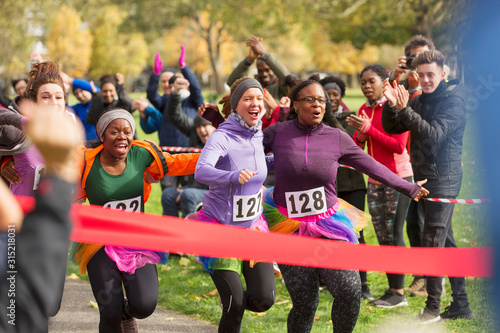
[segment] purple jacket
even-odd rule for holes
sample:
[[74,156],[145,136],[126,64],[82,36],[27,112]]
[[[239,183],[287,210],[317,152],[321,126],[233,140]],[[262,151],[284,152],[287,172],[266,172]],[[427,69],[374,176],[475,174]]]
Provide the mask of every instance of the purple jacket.
[[[261,189],[269,168],[272,169],[272,157],[265,157],[262,143],[263,139],[263,134],[261,130],[254,130],[245,128],[237,122],[231,116],[215,130],[206,143],[197,163],[195,174],[196,181],[209,185],[209,191],[205,195],[203,201],[203,212],[221,223],[248,228],[257,220],[258,216],[250,220],[238,222],[233,222],[233,195],[253,195],[258,193]],[[257,174],[242,186],[239,182],[239,175],[242,169],[247,169]]]
[[273,151],[275,159],[274,166],[276,178],[274,193],[274,200],[276,204],[286,207],[285,192],[302,191],[324,186],[325,191],[327,207],[332,207],[337,201],[335,182],[340,158],[347,164],[377,180],[394,188],[400,192],[413,198],[418,194],[420,186],[407,182],[393,173],[387,168],[376,161],[357,146],[350,136],[336,128],[326,126],[322,123],[312,128],[300,123],[295,119],[287,122],[276,123],[267,128],[264,132],[264,141],[265,153]]

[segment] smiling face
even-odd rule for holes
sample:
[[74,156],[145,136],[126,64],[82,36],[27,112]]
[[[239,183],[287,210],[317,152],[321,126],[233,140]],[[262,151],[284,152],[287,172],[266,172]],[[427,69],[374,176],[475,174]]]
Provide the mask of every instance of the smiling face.
[[202,143],[205,144],[211,134],[215,131],[215,127],[211,125],[201,125],[197,127],[196,128],[196,132]]
[[85,90],[81,89],[74,89],[73,93],[77,100],[83,105],[87,104],[91,99],[92,98],[92,94],[89,92]]
[[27,83],[23,80],[19,80],[21,81],[17,82],[14,88],[15,91],[18,96],[21,96],[24,92],[27,86]]
[[331,88],[333,89],[329,89],[326,91],[328,95],[331,102],[332,111],[335,112],[337,112],[340,104],[341,98],[341,94],[338,90]]
[[270,67],[268,66],[266,62],[262,60],[258,60],[257,63],[257,71],[258,69],[257,78],[260,83],[261,83],[263,87],[265,87],[275,81],[276,77],[274,73]]
[[121,160],[125,159],[132,144],[133,138],[133,134],[132,129],[130,124],[127,120],[123,119],[115,119],[109,124],[104,133],[101,139],[103,143],[103,150],[105,154],[114,158],[114,159]]
[[103,97],[105,103],[109,104],[113,102],[116,95],[116,88],[114,84],[108,82],[108,83],[103,84],[101,88],[101,93]]
[[422,89],[422,92],[428,94],[434,92],[442,80],[444,79],[445,73],[442,68],[438,66],[436,62],[433,62],[429,64],[422,64],[417,66],[417,71]]
[[382,98],[383,92],[383,82],[380,76],[375,73],[374,71],[370,70],[366,70],[363,74],[361,78],[361,89],[363,93],[370,103],[373,103],[377,101]]
[[64,92],[61,86],[57,84],[51,83],[42,85],[38,90],[36,104],[39,106],[49,107],[54,110],[63,112],[65,109],[65,99]]
[[250,127],[257,125],[260,119],[261,113],[265,110],[264,103],[264,97],[262,91],[258,88],[253,87],[246,90],[238,102],[235,110],[245,121]]
[[[316,100],[312,103],[308,103],[304,100],[300,101],[294,101],[293,106],[297,113],[297,117],[299,122],[310,127],[320,124],[322,120],[325,113],[325,105]],[[303,88],[298,94],[297,99],[302,99],[306,97],[321,98],[325,98],[324,91],[321,85],[319,84],[311,84]]]

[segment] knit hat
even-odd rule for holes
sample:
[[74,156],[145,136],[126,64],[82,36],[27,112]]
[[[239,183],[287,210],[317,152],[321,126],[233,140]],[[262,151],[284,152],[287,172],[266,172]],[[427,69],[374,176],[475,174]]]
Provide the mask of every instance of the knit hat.
[[166,68],[162,70],[161,73],[168,72],[172,72],[170,73],[176,74],[178,71],[176,69],[172,68]]
[[263,94],[263,89],[261,85],[257,80],[250,78],[241,82],[235,89],[231,95],[230,100],[231,109],[234,111],[240,99],[247,90],[251,88],[256,88],[260,89]]
[[106,129],[113,120],[119,119],[123,119],[127,120],[130,124],[133,133],[135,133],[135,122],[133,116],[127,111],[123,109],[117,109],[108,111],[101,115],[96,125],[96,132],[98,136],[101,141],[104,133]]
[[193,124],[194,128],[196,128],[200,126],[208,125],[212,125],[212,123],[208,120],[199,115],[195,115],[197,116],[193,119]]

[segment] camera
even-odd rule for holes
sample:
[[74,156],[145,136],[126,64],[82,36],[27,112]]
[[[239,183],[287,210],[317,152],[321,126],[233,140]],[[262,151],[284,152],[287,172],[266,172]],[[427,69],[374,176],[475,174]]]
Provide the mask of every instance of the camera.
[[407,69],[412,69],[412,70],[414,69],[412,65],[413,60],[417,57],[417,54],[413,53],[415,54],[412,54],[408,57],[406,59],[406,65]]

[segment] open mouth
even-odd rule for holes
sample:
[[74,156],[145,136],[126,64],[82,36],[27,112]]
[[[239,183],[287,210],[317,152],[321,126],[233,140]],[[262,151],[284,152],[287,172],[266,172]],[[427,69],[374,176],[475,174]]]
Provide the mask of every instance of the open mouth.
[[126,144],[119,144],[115,145],[115,147],[117,151],[117,152],[122,153],[126,153],[128,149],[128,145]]
[[250,115],[252,119],[259,119],[259,110],[251,110],[249,111],[248,112],[249,116]]

